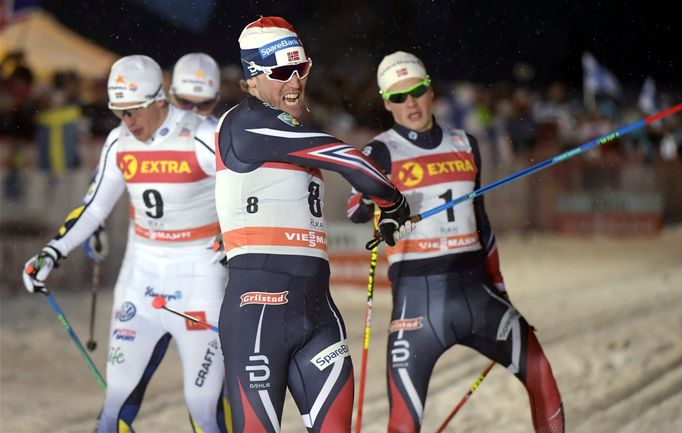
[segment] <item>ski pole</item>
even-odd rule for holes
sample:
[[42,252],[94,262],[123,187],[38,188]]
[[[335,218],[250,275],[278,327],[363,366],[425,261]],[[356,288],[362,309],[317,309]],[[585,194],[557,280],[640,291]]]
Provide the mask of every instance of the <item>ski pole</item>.
[[[628,125],[609,134],[596,138],[581,145],[551,158],[524,169],[516,173],[485,186],[431,209],[409,218],[414,224],[420,221],[444,210],[451,208],[460,203],[468,200],[473,199],[501,186],[520,178],[531,174],[574,156],[580,154],[654,122],[682,110],[682,103]],[[366,248],[370,250],[376,245],[383,241],[382,235],[378,234],[366,244]]]
[[[368,280],[367,297],[367,303],[365,313],[365,323],[363,343],[363,349],[361,367],[361,374],[360,378],[358,402],[355,433],[361,433],[365,386],[366,378],[366,369],[368,357],[368,351],[371,333],[371,321],[373,301],[373,295],[375,279],[375,274],[378,258],[378,243],[371,251]],[[379,213],[377,209],[374,215],[374,237],[378,232],[378,219]]]
[[89,329],[89,338],[86,344],[87,349],[92,352],[97,348],[97,343],[94,337],[94,331],[96,312],[96,305],[97,293],[99,282],[100,270],[98,262],[94,262],[93,265],[92,283],[91,302],[90,318]]
[[207,322],[195,317],[178,311],[171,308],[167,306],[167,301],[161,296],[156,296],[152,302],[152,306],[157,309],[163,309],[186,319],[198,324],[199,325],[214,332],[218,333],[219,331],[217,327]]
[[494,361],[489,364],[477,378],[473,385],[471,387],[456,406],[439,428],[436,433],[442,433],[447,426],[451,420],[461,408],[468,400],[485,378],[490,371],[494,367],[495,363]]
[[65,316],[63,312],[57,303],[53,295],[52,296],[45,286],[40,291],[45,294],[49,302],[56,314],[60,322],[67,331],[69,335],[88,365],[91,371],[95,376],[98,383],[104,391],[107,386],[104,379],[99,372],[97,368],[88,354],[71,326]]

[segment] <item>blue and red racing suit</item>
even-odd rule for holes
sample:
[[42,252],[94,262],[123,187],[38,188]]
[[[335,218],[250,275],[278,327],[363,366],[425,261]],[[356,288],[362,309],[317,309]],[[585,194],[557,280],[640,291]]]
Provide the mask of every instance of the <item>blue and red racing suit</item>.
[[[504,366],[524,384],[529,395],[535,432],[564,433],[564,423],[561,399],[550,366],[532,329],[510,302],[504,287],[495,239],[485,211],[483,197],[480,196],[417,223],[414,231],[387,251],[393,300],[392,320],[389,331],[387,361],[387,377],[390,406],[389,433],[419,433],[429,381],[436,360],[449,348],[456,344],[466,345]],[[379,135],[362,150],[388,174],[407,198],[413,213],[420,213],[480,188],[481,164],[476,139],[460,130],[443,131],[435,122],[430,130],[419,133],[397,125]],[[373,213],[371,202],[360,192],[349,199],[348,216],[355,222],[368,221]]]
[[220,336],[224,353],[234,433],[279,432],[285,392],[288,386],[309,432],[341,433],[350,432],[353,398],[353,375],[344,322],[329,293],[329,267],[326,248],[327,238],[323,207],[324,183],[320,169],[337,171],[356,188],[371,197],[382,207],[392,207],[401,200],[401,194],[363,154],[332,136],[303,126],[293,117],[250,96],[224,115],[219,124],[216,143],[217,148],[216,203],[231,276],[227,286],[220,318]]

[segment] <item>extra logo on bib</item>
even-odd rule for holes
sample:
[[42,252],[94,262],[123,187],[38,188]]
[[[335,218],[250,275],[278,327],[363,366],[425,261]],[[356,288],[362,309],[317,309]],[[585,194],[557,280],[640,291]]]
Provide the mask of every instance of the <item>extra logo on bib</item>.
[[446,182],[455,181],[475,181],[477,170],[474,163],[472,154],[463,152],[453,152],[449,153],[430,155],[407,160],[395,161],[392,165],[393,178],[397,181],[398,188],[403,191],[419,187],[423,187]]
[[264,292],[248,292],[241,295],[240,298],[241,298],[240,307],[250,304],[273,305],[282,305],[288,303],[287,297],[288,291],[281,292],[274,293]]
[[180,183],[197,181],[208,177],[200,168],[194,151],[146,151],[126,152],[117,152],[117,164],[126,182],[137,183],[151,182],[160,183]]

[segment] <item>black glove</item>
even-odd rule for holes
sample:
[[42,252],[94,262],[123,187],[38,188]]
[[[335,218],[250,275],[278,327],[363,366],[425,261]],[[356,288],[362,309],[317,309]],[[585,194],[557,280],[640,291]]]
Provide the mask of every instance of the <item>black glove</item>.
[[[401,195],[397,204],[389,208],[382,208],[378,224],[380,233],[388,246],[395,246],[396,241],[404,237],[412,231],[413,224],[409,221],[410,215],[410,210],[409,205],[404,195]],[[406,226],[406,222],[408,222],[409,227]]]
[[107,256],[109,251],[108,244],[108,237],[105,231],[105,227],[100,225],[96,231],[91,234],[91,235],[83,244],[84,251],[88,258],[97,263],[103,261]]

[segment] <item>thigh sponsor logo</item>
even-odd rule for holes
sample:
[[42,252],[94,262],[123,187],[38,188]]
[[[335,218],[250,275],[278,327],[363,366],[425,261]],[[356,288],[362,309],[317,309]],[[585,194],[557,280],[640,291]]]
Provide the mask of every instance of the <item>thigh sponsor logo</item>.
[[218,341],[214,340],[209,343],[209,346],[206,350],[204,357],[203,362],[195,380],[195,385],[198,387],[202,387],[205,382],[211,366],[212,366],[214,356],[218,353],[210,349],[218,346],[217,342]]
[[241,300],[240,307],[250,304],[275,305],[280,305],[288,303],[287,295],[289,291],[285,291],[281,292],[274,293],[262,292],[249,292],[245,293],[240,296]]
[[136,331],[131,329],[122,328],[118,328],[114,330],[112,334],[115,340],[132,341],[134,341],[136,336]]
[[264,355],[251,355],[249,358],[250,364],[245,366],[245,370],[249,373],[250,388],[270,388],[270,383],[266,381],[270,378],[269,359]]
[[395,340],[392,347],[391,352],[391,359],[392,363],[391,367],[395,368],[398,367],[406,367],[410,356],[410,343],[406,340]]
[[149,286],[145,289],[145,296],[155,298],[159,296],[163,297],[167,301],[171,300],[180,299],[182,298],[182,291],[178,290],[171,294],[160,293],[156,292],[154,288],[153,288]]
[[122,304],[118,313],[118,320],[121,322],[125,322],[131,320],[135,316],[136,312],[136,308],[134,304],[127,301]]
[[121,347],[111,347],[108,357],[108,363],[113,364],[111,365],[121,364],[125,362],[124,352],[123,351]]
[[505,313],[500,321],[497,332],[497,340],[503,341],[507,339],[509,334],[511,331],[513,323],[519,319],[520,314],[517,310],[513,308],[509,308]]
[[346,339],[332,345],[326,348],[313,357],[310,361],[312,363],[321,371],[336,362],[350,355],[350,354]]
[[[185,324],[188,331],[204,331],[208,329],[204,324],[195,322],[185,318]],[[183,313],[189,316],[191,316],[200,320],[206,323],[206,313],[203,311],[187,311]]]
[[390,333],[401,331],[410,331],[419,329],[423,327],[423,315],[415,318],[394,320],[390,323],[389,332]]

